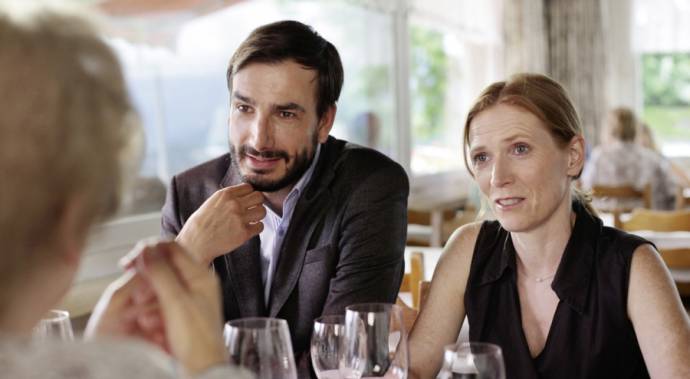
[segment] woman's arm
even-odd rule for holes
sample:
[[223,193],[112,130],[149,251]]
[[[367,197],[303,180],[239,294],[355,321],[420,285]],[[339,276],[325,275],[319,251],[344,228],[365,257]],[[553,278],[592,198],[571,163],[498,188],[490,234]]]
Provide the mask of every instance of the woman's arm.
[[460,227],[451,237],[435,269],[428,298],[417,319],[412,330],[409,343],[410,359],[410,366],[409,375],[410,379],[423,379],[435,377],[442,363],[444,345],[455,343],[465,315],[464,304],[464,295],[475,245],[481,222],[477,222]]
[[645,244],[636,249],[632,259],[628,297],[628,314],[633,324],[642,353],[649,372],[652,378],[690,378],[690,362],[687,358],[690,351],[690,321],[686,312],[682,305],[675,285],[666,267],[659,254],[651,245]]

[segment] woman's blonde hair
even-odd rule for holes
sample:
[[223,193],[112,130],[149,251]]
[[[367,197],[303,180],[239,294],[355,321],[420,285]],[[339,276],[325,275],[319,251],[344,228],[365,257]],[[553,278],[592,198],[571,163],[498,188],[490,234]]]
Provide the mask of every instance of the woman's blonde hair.
[[[512,76],[506,81],[502,81],[491,84],[480,94],[468,113],[464,128],[463,143],[463,155],[465,164],[469,172],[474,175],[469,161],[470,137],[470,125],[473,119],[482,111],[499,104],[505,104],[519,107],[533,114],[541,120],[553,137],[557,145],[564,149],[575,136],[582,136],[582,131],[580,119],[566,91],[559,83],[544,75],[529,73],[521,73]],[[591,214],[596,215],[596,211],[591,205],[591,196],[579,190],[573,185],[571,190],[575,199],[582,203]],[[579,172],[572,180],[578,179],[582,172]]]
[[634,113],[630,108],[621,107],[612,109],[607,115],[605,122],[606,124],[604,128],[605,132],[616,140],[627,142],[635,142],[638,125],[637,119]]
[[0,262],[0,299],[35,265],[49,260],[66,206],[76,199],[81,206],[80,222],[85,234],[92,223],[113,213],[119,205],[123,183],[122,160],[136,126],[119,65],[113,53],[81,17],[42,12],[20,21],[0,12],[0,158],[0,226],[2,255]]

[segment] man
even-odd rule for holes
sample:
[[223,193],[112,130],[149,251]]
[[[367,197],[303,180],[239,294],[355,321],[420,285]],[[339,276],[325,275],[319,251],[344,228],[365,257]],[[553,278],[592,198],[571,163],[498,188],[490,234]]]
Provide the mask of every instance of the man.
[[300,377],[309,377],[309,342],[314,318],[324,314],[342,314],[347,305],[364,302],[395,302],[404,269],[403,254],[406,235],[406,210],[409,187],[406,175],[399,165],[376,151],[329,137],[343,80],[342,65],[336,48],[307,26],[296,21],[283,21],[259,27],[243,42],[230,60],[227,77],[231,100],[229,153],[173,177],[163,211],[162,226],[164,235],[172,236],[204,262],[211,263],[222,281],[225,319],[258,316],[285,318],[290,328]]

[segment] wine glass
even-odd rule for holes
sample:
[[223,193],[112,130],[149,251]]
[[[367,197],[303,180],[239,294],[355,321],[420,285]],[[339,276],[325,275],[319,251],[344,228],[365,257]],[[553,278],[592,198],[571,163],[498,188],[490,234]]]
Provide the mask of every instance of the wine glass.
[[501,348],[495,344],[472,342],[465,342],[445,346],[444,351],[444,358],[443,365],[436,379],[505,379],[505,368]]
[[346,307],[345,326],[345,336],[343,342],[343,352],[341,360],[341,370],[348,370],[352,377],[357,377],[360,373],[362,378],[381,377],[401,379],[407,379],[409,357],[408,357],[407,334],[403,321],[401,308],[395,304],[375,303],[357,304]]
[[40,320],[33,330],[33,335],[35,339],[43,340],[50,339],[65,341],[74,341],[74,335],[70,319],[69,312],[64,310],[51,310],[45,317]]
[[340,379],[342,376],[339,370],[339,364],[341,356],[342,347],[341,347],[344,331],[344,325],[345,319],[344,315],[330,315],[318,317],[314,322],[313,330],[311,339],[310,350],[313,369],[319,379]]
[[225,344],[229,351],[231,363],[245,368],[253,373],[257,379],[296,379],[297,375],[288,325],[285,320],[272,318],[243,318],[230,321],[225,324],[224,334]]

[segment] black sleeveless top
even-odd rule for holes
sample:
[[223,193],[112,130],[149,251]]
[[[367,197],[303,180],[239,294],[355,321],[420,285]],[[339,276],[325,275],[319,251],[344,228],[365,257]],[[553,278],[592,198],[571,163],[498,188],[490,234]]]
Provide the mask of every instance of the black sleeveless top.
[[632,255],[637,246],[650,242],[636,236],[602,225],[601,220],[590,215],[579,203],[575,202],[576,222],[551,286],[559,300],[543,351],[532,359],[522,327],[520,306],[516,280],[516,253],[509,233],[496,221],[486,221],[482,226],[476,243],[464,300],[470,329],[470,341],[495,343],[503,349],[507,378],[649,378],[632,324],[627,315],[627,294]]

